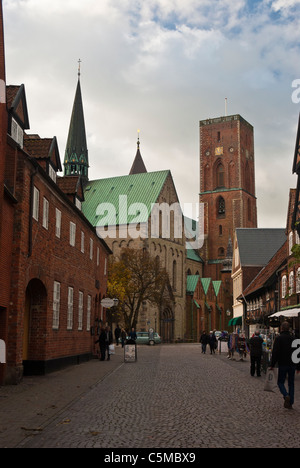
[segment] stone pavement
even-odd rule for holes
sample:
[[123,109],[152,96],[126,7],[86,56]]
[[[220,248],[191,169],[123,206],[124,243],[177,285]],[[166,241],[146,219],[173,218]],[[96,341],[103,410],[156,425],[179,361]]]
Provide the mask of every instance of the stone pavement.
[[300,376],[296,377],[296,402],[293,411],[283,409],[283,400],[278,391],[267,393],[263,391],[264,379],[251,378],[249,374],[249,359],[245,362],[228,361],[224,355],[202,355],[200,345],[182,345],[138,347],[138,362],[124,365],[120,348],[110,362],[92,362],[41,378],[24,379],[23,390],[9,388],[4,399],[6,388],[0,388],[0,447],[65,448],[173,448],[256,447],[299,447],[300,419]]
[[30,436],[38,434],[53,418],[58,416],[69,404],[80,399],[83,395],[100,382],[112,372],[122,365],[124,358],[121,346],[116,347],[116,355],[112,357],[110,361],[101,362],[96,359],[78,366],[70,367],[58,372],[38,377],[25,377],[20,385],[16,386],[0,386],[0,448],[11,448],[15,447]]

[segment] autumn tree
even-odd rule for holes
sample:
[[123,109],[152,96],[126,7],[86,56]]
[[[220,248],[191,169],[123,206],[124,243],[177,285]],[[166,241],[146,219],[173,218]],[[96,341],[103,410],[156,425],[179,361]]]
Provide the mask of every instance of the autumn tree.
[[143,303],[145,301],[155,304],[159,307],[164,295],[164,291],[169,288],[169,278],[165,269],[161,267],[159,260],[150,256],[149,252],[142,250],[137,250],[126,248],[121,251],[120,261],[112,261],[109,268],[108,285],[108,293],[109,297],[116,297],[119,301],[119,311],[123,316],[125,327],[129,330],[137,325],[140,311]]

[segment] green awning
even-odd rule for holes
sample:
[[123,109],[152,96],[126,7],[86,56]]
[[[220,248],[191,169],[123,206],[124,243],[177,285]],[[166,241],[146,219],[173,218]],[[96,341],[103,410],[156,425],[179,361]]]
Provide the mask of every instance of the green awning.
[[242,318],[243,318],[241,315],[240,317],[236,317],[230,320],[228,324],[230,326],[235,326],[242,325]]

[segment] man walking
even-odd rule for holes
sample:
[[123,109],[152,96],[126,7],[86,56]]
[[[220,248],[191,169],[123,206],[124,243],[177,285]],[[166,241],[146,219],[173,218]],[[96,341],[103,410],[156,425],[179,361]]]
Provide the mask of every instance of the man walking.
[[[292,346],[294,340],[289,331],[291,325],[287,322],[283,322],[281,328],[281,332],[280,336],[276,338],[273,349],[271,364],[271,369],[273,369],[278,362],[278,387],[284,398],[284,407],[291,410],[294,403],[295,385],[295,380],[296,366],[292,360],[292,355],[294,350]],[[286,377],[288,380],[288,392],[285,386]],[[300,366],[298,363],[297,369],[298,373],[300,370]]]
[[260,335],[259,331],[255,331],[255,336],[250,339],[250,350],[251,366],[250,370],[251,376],[255,377],[255,370],[257,374],[257,377],[261,377],[261,360],[263,352],[263,340],[260,336]]

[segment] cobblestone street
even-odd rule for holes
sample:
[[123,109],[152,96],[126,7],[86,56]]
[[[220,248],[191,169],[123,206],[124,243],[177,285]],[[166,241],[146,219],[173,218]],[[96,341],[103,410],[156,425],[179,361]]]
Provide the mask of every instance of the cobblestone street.
[[[227,447],[299,447],[300,419],[300,376],[296,376],[296,402],[293,411],[285,410],[278,390],[273,393],[263,392],[264,378],[250,378],[248,357],[246,362],[228,361],[224,355],[202,355],[200,345],[168,345],[154,347],[138,347],[138,363],[124,364],[120,347],[112,358],[113,364],[94,361],[80,366],[72,371],[86,381],[87,388],[63,403],[54,416],[41,417],[41,424],[25,434],[16,441],[14,446],[22,447],[123,448],[196,448]],[[12,417],[22,419],[21,409],[11,407],[16,398],[13,392],[5,398],[0,407],[5,422],[10,411]],[[93,373],[107,365],[111,366],[106,375],[96,382],[84,376],[84,371]],[[2,419],[0,427],[0,443],[8,447],[7,431]],[[25,411],[28,390],[18,395],[19,405],[22,401]],[[60,381],[67,379],[70,371],[58,373]],[[11,425],[23,425],[17,419]],[[58,377],[52,376],[52,386]],[[36,392],[42,383],[33,387]],[[57,400],[61,399],[58,388]],[[78,381],[78,387],[83,383]]]

